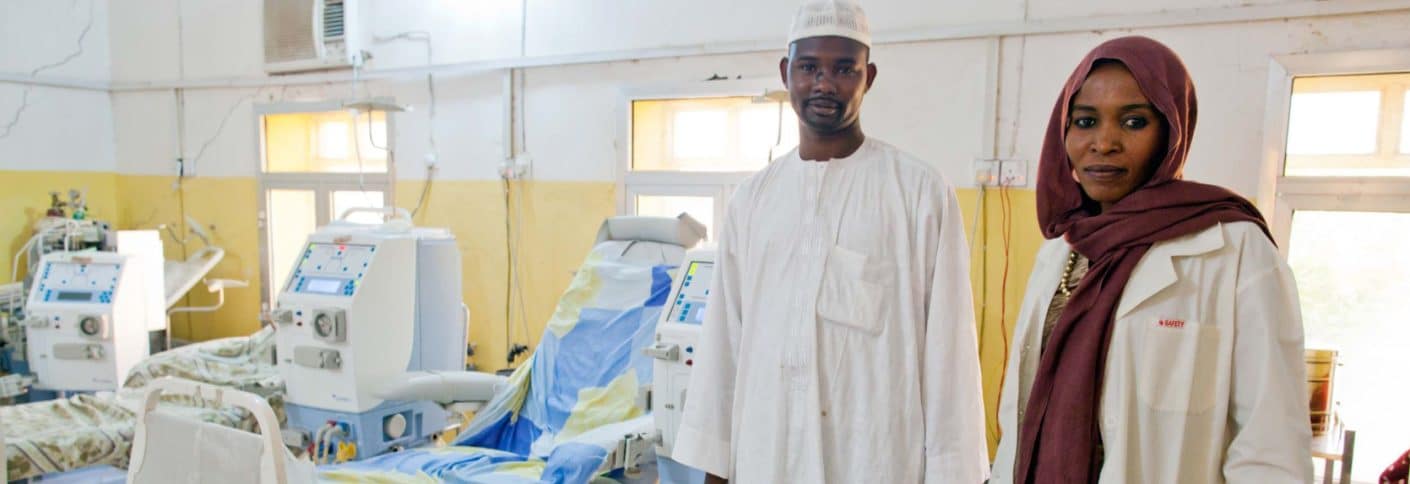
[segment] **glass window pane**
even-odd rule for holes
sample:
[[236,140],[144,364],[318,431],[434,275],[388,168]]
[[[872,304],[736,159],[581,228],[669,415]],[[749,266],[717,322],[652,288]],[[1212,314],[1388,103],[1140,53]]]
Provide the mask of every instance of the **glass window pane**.
[[[340,218],[350,209],[359,208],[384,208],[384,193],[380,191],[332,191],[331,211],[330,216]],[[350,216],[347,220],[355,223],[368,224],[377,224],[383,222],[383,216],[376,213],[366,212],[358,212]]]
[[349,148],[351,147],[350,138],[351,131],[349,130],[348,121],[335,120],[320,122],[318,130],[318,143],[317,147],[318,157],[324,159],[346,160],[351,156]]
[[797,117],[790,106],[762,98],[738,97],[633,101],[632,107],[632,170],[706,172],[735,171],[754,171],[766,166],[768,162],[797,145]]
[[355,173],[360,169],[367,173],[387,173],[387,126],[384,112],[363,113],[356,116],[344,111],[318,113],[290,113],[264,116],[264,150],[266,172],[286,173],[290,172]]
[[1400,154],[1410,154],[1410,89],[1404,93],[1403,114],[1401,119]]
[[387,157],[387,129],[384,116],[372,116],[370,120],[368,114],[363,114],[358,117],[358,123],[356,127],[358,146],[365,161],[381,161],[384,167]]
[[317,217],[315,192],[311,190],[269,190],[267,204],[269,247],[269,266],[271,300],[278,299],[273,296],[283,289],[295,261],[299,259],[308,235],[317,229]]
[[714,197],[704,196],[671,196],[637,195],[636,200],[636,215],[648,216],[675,217],[682,213],[687,213],[692,217],[706,226],[708,237],[714,239],[714,211],[715,201]]
[[1301,77],[1294,80],[1290,104],[1288,138],[1285,175],[1319,177],[1410,177],[1410,158],[1399,154],[1408,142],[1397,143],[1395,137],[1406,129],[1401,123],[1394,123],[1394,119],[1405,107],[1401,105],[1400,96],[1410,82],[1410,72]]
[[1405,402],[1410,401],[1410,386],[1395,377],[1410,367],[1410,306],[1410,251],[1405,250],[1405,241],[1410,239],[1410,213],[1297,211],[1293,219],[1289,260],[1298,282],[1308,349],[1337,349],[1343,365],[1335,370],[1334,393],[1345,421],[1357,431],[1356,462],[1367,464],[1353,466],[1353,479],[1359,482],[1375,482],[1382,468],[1405,450],[1410,429],[1410,412],[1405,412]]
[[1287,151],[1288,155],[1374,154],[1377,149],[1377,139],[1381,95],[1379,91],[1352,91],[1348,92],[1325,92],[1293,93],[1291,100]]
[[722,157],[728,144],[728,135],[729,119],[728,112],[719,110],[709,111],[683,111],[675,113],[672,134],[672,147],[674,157],[687,159],[718,158]]
[[744,168],[740,171],[759,169],[773,159],[785,153],[798,144],[798,131],[796,117],[790,105],[783,103],[754,104],[742,110],[739,126],[739,159]]

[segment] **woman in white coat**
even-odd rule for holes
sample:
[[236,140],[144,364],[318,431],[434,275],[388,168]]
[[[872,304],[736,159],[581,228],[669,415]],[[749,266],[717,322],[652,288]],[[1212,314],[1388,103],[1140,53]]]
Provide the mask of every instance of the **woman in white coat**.
[[1052,113],[1040,161],[1037,200],[1039,222],[1048,241],[1040,250],[1020,313],[1001,398],[999,422],[1003,432],[990,483],[1297,483],[1311,480],[1310,431],[1305,394],[1302,329],[1295,285],[1290,271],[1272,243],[1261,215],[1248,201],[1226,189],[1182,180],[1182,170],[1192,140],[1197,110],[1194,86],[1181,60],[1164,45],[1145,37],[1126,37],[1106,42],[1089,53],[1071,76]]

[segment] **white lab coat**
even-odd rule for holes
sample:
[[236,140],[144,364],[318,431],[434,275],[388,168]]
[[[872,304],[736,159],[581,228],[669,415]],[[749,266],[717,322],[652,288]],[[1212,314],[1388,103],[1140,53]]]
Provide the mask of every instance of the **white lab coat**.
[[[1105,372],[1099,424],[1106,456],[1099,478],[1100,483],[1184,484],[1189,483],[1298,483],[1311,481],[1310,435],[1300,309],[1292,272],[1256,224],[1241,222],[1215,226],[1198,233],[1154,245],[1138,263],[1119,302]],[[1039,361],[1042,326],[1071,248],[1060,238],[1049,241],[1040,249],[1020,313],[1000,404],[999,423],[1003,433],[990,483],[1009,484],[1013,481],[1019,427]]]
[[869,139],[853,156],[824,163],[802,161],[793,151],[745,182],[732,198],[719,239],[718,257],[702,338],[673,455],[679,461],[740,483],[980,483],[987,473],[982,401],[966,242],[954,191],[934,169],[882,142]]

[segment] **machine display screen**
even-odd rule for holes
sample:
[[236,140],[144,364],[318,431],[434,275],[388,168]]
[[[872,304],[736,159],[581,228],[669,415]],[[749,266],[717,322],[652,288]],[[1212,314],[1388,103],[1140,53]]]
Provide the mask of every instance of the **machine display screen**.
[[285,287],[287,292],[351,297],[373,263],[377,249],[374,245],[309,242],[302,257],[294,268]]
[[62,259],[57,259],[61,255],[51,254],[35,275],[33,289],[30,294],[31,301],[37,303],[81,304],[109,304],[113,302],[124,267],[120,262],[97,261],[97,259],[109,260],[117,257],[116,254],[93,254],[94,260],[85,260],[88,256],[66,256]]
[[339,294],[342,290],[344,281],[333,279],[311,278],[306,281],[303,288],[304,292],[324,294]]
[[86,302],[92,299],[92,292],[57,292],[55,299],[58,301],[70,302],[79,301]]
[[702,325],[713,271],[713,263],[704,261],[692,261],[681,276],[680,288],[667,316],[667,322]]

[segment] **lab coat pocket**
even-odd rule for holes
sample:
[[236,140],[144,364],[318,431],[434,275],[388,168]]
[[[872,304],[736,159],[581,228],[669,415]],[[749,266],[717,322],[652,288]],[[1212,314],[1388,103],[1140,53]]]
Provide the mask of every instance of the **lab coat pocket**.
[[1140,400],[1148,407],[1159,411],[1198,414],[1208,411],[1214,406],[1218,352],[1221,337],[1220,327],[1170,319],[1147,322],[1140,360],[1138,388]]
[[841,247],[833,247],[830,252],[826,261],[817,306],[818,315],[825,321],[851,327],[874,335],[882,330],[880,304],[883,288],[881,284],[867,280],[867,255]]

